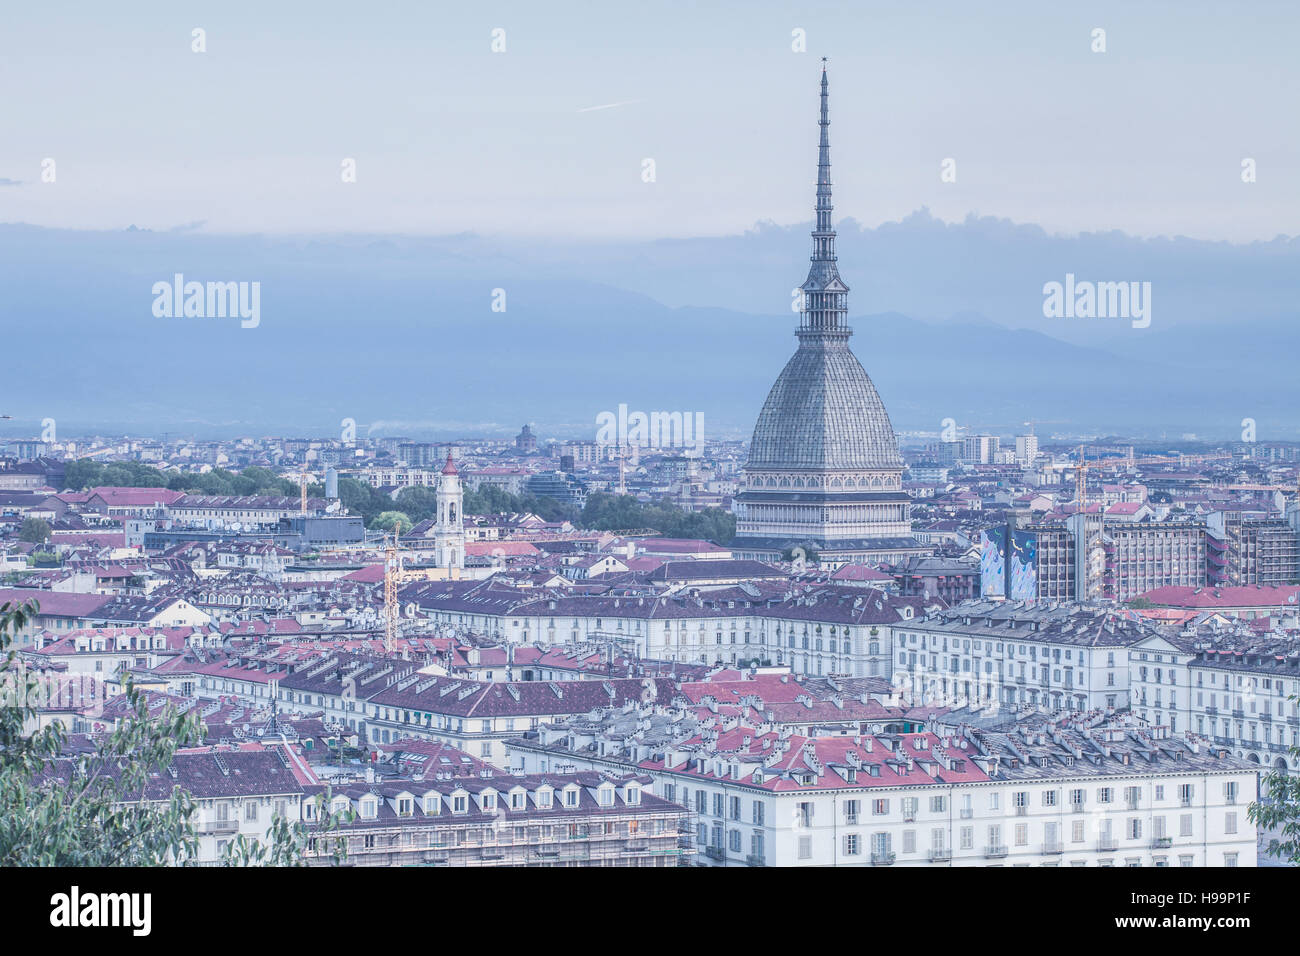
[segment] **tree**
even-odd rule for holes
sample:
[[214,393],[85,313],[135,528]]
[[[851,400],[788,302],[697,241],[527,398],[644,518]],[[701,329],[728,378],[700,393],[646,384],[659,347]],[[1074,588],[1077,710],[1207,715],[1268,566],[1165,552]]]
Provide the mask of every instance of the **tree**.
[[400,534],[411,529],[413,525],[411,518],[403,512],[389,510],[383,512],[376,517],[371,524],[371,528],[376,530],[389,531],[396,530]]
[[437,493],[433,488],[422,486],[412,486],[402,489],[397,495],[395,500],[400,510],[408,515],[416,523],[436,515],[437,505]]
[[[30,731],[45,693],[41,680],[22,667],[11,647],[13,636],[40,610],[37,603],[0,605],[0,766],[0,866],[146,866],[182,864],[193,860],[199,851],[193,816],[197,805],[189,793],[175,786],[166,800],[142,799],[180,748],[201,742],[203,728],[196,713],[181,714],[171,707],[151,716],[146,698],[128,682],[126,693],[131,709],[112,732],[99,739],[92,754],[70,758],[61,757],[66,735],[58,722]],[[300,863],[311,834],[304,825],[278,821],[271,831],[269,845],[242,839],[227,848],[222,861],[234,865],[280,865]],[[342,818],[323,809],[318,833],[334,830]],[[336,842],[335,856],[346,850]]]
[[[1261,793],[1268,795],[1248,807],[1247,816],[1256,826],[1277,834],[1269,837],[1267,853],[1293,865],[1300,865],[1300,776],[1279,768],[1275,768],[1262,778]],[[1294,746],[1289,749],[1292,769],[1300,765],[1300,746]],[[1291,695],[1288,699],[1295,705],[1300,699],[1300,695]]]
[[24,519],[21,526],[19,536],[20,541],[41,544],[47,540],[51,532],[51,526],[42,519],[29,516]]

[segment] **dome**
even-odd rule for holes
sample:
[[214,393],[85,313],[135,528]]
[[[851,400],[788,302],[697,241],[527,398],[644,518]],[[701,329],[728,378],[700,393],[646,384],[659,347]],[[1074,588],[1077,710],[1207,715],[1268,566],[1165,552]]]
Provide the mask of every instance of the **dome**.
[[747,465],[749,469],[793,470],[802,469],[841,470],[900,469],[902,464],[893,427],[875,387],[844,338],[805,337],[771,388],[755,426]]

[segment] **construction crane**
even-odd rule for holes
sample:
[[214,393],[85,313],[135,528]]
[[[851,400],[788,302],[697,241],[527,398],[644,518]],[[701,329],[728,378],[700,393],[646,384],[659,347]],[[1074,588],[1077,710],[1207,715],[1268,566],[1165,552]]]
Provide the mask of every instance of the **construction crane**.
[[401,572],[401,562],[398,545],[398,537],[400,530],[400,521],[395,527],[390,542],[386,548],[385,557],[384,587],[385,649],[387,654],[394,654],[398,621],[397,588]]
[[285,478],[291,479],[297,479],[300,487],[300,508],[302,516],[307,514],[307,482],[316,480],[312,474],[305,471],[288,473]]
[[1130,467],[1139,465],[1162,464],[1173,464],[1182,465],[1190,462],[1231,459],[1232,454],[1184,455],[1150,457],[1142,458],[1126,457],[1085,460],[1085,445],[1079,445],[1079,462],[1071,463],[1075,470],[1075,503],[1081,511],[1086,508],[1087,494],[1087,473],[1089,469],[1112,467]]

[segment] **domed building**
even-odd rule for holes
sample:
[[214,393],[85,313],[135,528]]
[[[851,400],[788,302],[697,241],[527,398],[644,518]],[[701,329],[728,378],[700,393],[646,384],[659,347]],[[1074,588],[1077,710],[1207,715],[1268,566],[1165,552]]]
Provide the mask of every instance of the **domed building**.
[[909,496],[902,489],[903,467],[892,425],[873,383],[847,343],[852,333],[847,321],[847,286],[838,274],[834,244],[829,152],[828,83],[824,66],[821,82],[820,142],[811,269],[803,285],[798,348],[771,388],[755,426],[742,491],[736,498],[737,536],[731,546],[736,557],[773,561],[799,547],[823,563],[896,561],[931,551],[911,537]]

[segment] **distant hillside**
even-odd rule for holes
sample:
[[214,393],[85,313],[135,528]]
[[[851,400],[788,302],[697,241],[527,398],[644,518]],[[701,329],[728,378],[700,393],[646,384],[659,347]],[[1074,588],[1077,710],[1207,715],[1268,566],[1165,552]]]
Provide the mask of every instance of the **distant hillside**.
[[[386,433],[448,437],[536,423],[541,434],[593,435],[596,415],[626,402],[632,409],[703,411],[708,435],[747,435],[768,388],[795,346],[789,290],[801,280],[807,245],[795,229],[763,229],[743,237],[619,246],[496,242],[475,237],[279,239],[148,232],[92,233],[0,226],[0,326],[9,363],[0,393],[1,434],[33,434],[44,416],[58,419],[64,435],[85,427],[223,434],[280,431],[333,434],[343,416]],[[1243,416],[1257,419],[1260,437],[1300,437],[1294,415],[1300,271],[1295,240],[1253,246],[1134,240],[1120,235],[1058,241],[1033,228],[978,221],[958,227],[917,218],[873,231],[845,230],[839,254],[857,310],[888,302],[898,310],[854,317],[853,347],[876,382],[898,429],[936,429],[944,416],[974,425],[998,425],[1032,418],[1068,421],[1082,428],[1234,435]],[[1041,315],[1041,283],[1069,270],[1095,277],[1148,279],[1156,283],[1153,327],[1134,331],[1120,321],[1073,345]],[[179,272],[189,280],[261,282],[261,325],[242,330],[237,319],[155,318],[151,286]],[[506,290],[506,312],[491,311],[493,289]],[[1166,318],[1182,297],[1186,314]]]

